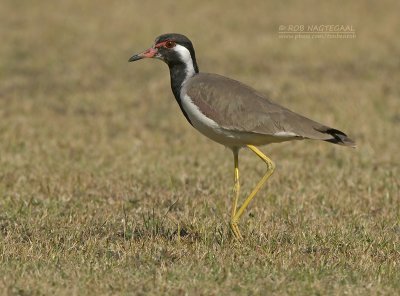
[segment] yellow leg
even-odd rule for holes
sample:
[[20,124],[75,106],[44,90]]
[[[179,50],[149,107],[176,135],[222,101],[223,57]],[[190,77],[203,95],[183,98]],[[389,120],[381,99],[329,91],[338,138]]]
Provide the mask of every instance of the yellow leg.
[[234,185],[233,190],[234,198],[232,203],[231,218],[231,228],[236,238],[241,239],[242,237],[239,229],[237,223],[234,222],[234,217],[236,214],[237,207],[240,190],[239,173],[238,155],[239,151],[238,149],[233,149],[234,159]]
[[[267,167],[267,171],[260,181],[258,183],[254,188],[250,194],[245,200],[241,207],[239,209],[231,219],[231,226],[236,238],[241,239],[241,235],[238,226],[237,227],[238,222],[244,211],[247,207],[256,194],[267,180],[272,174],[275,168],[275,164],[267,156],[262,153],[259,149],[252,145],[248,145],[246,146],[250,149],[266,163]],[[236,232],[233,228],[233,224],[235,226],[236,230]]]

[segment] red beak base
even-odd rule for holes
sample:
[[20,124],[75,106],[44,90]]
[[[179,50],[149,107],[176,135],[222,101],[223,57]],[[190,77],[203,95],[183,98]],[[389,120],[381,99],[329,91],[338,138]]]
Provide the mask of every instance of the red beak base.
[[156,54],[158,52],[157,49],[153,48],[150,48],[141,53],[133,55],[128,61],[131,62],[139,60],[145,58],[153,58]]

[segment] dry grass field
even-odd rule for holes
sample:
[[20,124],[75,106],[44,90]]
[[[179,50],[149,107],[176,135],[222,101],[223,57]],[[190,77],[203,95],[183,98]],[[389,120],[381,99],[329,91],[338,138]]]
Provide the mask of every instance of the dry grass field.
[[[4,0],[0,12],[0,295],[356,295],[399,295],[400,289],[400,39],[399,1],[280,2],[258,1],[141,1],[24,1]],[[233,179],[231,151],[203,137],[187,123],[171,93],[167,66],[158,61],[146,60],[131,64],[126,61],[133,54],[150,46],[156,36],[167,31],[185,33],[195,44],[200,71],[219,73],[247,83],[293,110],[348,133],[359,144],[356,150],[321,142],[303,141],[266,146],[261,149],[278,165],[275,173],[250,206],[240,223],[246,241],[239,243],[233,238],[228,227]],[[279,26],[289,24],[349,24],[356,30],[356,39],[281,39],[278,35]],[[266,168],[254,154],[244,149],[240,154],[242,194],[249,192]]]

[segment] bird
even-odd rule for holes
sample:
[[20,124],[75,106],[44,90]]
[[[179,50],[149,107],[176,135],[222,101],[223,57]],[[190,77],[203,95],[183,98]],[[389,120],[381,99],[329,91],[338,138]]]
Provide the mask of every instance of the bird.
[[[256,90],[238,81],[216,74],[200,72],[196,59],[193,43],[184,35],[176,33],[166,33],[157,37],[150,48],[140,53],[134,55],[127,61],[132,62],[147,58],[157,59],[166,63],[169,68],[172,92],[184,116],[189,123],[202,134],[214,141],[231,149],[233,153],[234,170],[233,175],[234,183],[229,225],[234,237],[240,241],[244,238],[239,228],[239,220],[250,203],[275,170],[275,163],[258,148],[267,144],[306,139],[319,140],[344,146],[355,147],[355,142],[340,130],[324,125],[292,111],[274,102]],[[258,156],[266,165],[266,172],[240,206],[238,205],[240,193],[239,168],[239,150],[243,148],[248,148]]]

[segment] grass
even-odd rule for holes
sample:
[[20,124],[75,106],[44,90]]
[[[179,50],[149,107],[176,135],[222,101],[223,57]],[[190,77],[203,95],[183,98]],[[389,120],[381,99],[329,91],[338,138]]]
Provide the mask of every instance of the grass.
[[[343,2],[335,4],[312,1],[300,4],[293,1],[278,3],[259,1],[251,5],[222,1],[207,5],[201,2],[63,1],[20,2],[9,0],[0,9],[2,45],[0,52],[0,295],[97,295],[101,294],[174,295],[288,294],[313,295],[392,295],[400,293],[400,162],[399,152],[400,85],[398,2]],[[253,86],[289,108],[347,132],[358,142],[355,150],[317,142],[301,142],[273,145],[262,148],[277,164],[276,172],[245,213],[240,225],[246,240],[240,244],[233,239],[228,227],[233,159],[229,150],[204,138],[187,124],[171,94],[167,68],[159,62],[149,61],[127,64],[127,58],[150,45],[158,34],[171,31],[186,33],[194,42],[201,70],[230,76]],[[277,38],[280,24],[352,24],[358,33],[356,39],[286,40]],[[263,164],[247,150],[240,154],[242,193],[248,192],[265,170]]]

